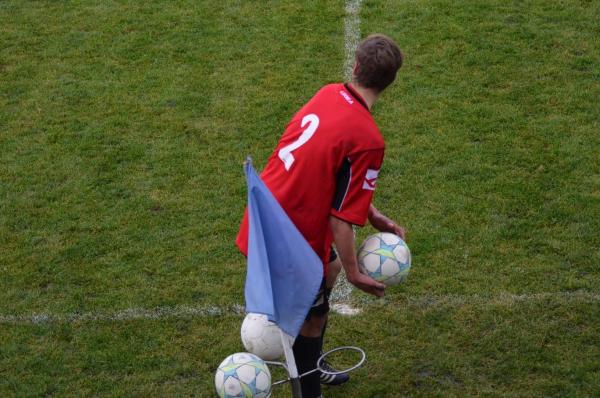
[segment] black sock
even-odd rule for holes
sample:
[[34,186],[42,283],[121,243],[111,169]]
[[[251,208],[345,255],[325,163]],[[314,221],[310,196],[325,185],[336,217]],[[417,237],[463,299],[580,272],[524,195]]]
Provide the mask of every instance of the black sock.
[[[319,349],[321,354],[324,352],[323,349],[323,344],[324,346],[323,340],[324,342],[324,336],[327,328],[328,320],[326,320],[321,334],[320,339]],[[332,291],[332,288],[326,288],[326,294],[325,292],[328,302]]]
[[319,338],[319,350],[321,355],[324,351],[323,348],[324,342],[324,338],[325,332],[327,328],[328,321],[326,321],[323,328],[321,335]]
[[[299,375],[316,368],[316,363],[320,355],[321,337],[307,337],[300,335],[298,335],[293,346],[293,351]],[[303,398],[318,398],[321,394],[321,389],[320,385],[319,372],[315,372],[310,375],[300,378]]]

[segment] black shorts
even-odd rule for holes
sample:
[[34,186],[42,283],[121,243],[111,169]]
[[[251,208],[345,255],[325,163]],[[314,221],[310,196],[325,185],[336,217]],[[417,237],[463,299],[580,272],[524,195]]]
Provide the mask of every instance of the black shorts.
[[[323,279],[315,300],[305,320],[309,320],[312,315],[319,316],[324,315],[329,312],[330,308],[329,301],[331,290],[326,288],[326,280],[324,277]],[[338,257],[336,250],[332,246],[331,248],[329,262],[335,261]]]
[[334,261],[338,258],[338,256],[337,252],[333,246],[332,245],[330,253],[329,260],[330,263]]
[[307,315],[305,320],[309,320],[313,316],[322,316],[328,313],[330,309],[329,300],[330,290],[326,288],[326,279],[323,277],[322,282],[314,302]]

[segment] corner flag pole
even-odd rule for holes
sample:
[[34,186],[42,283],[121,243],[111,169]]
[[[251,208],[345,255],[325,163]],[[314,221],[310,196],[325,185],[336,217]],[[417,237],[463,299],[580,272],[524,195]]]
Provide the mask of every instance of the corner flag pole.
[[287,369],[291,383],[292,389],[292,394],[293,398],[302,398],[302,394],[301,390],[300,379],[298,373],[292,348],[292,343],[294,340],[291,336],[287,334],[280,329],[280,334],[287,365]]
[[265,314],[269,320],[277,324],[282,332],[281,336],[294,398],[302,398],[300,380],[292,348],[295,338],[299,333],[309,310],[317,295],[322,280],[323,266],[321,259],[307,241],[253,168],[250,157],[244,164],[248,188],[248,227],[247,272],[244,292],[247,312]]

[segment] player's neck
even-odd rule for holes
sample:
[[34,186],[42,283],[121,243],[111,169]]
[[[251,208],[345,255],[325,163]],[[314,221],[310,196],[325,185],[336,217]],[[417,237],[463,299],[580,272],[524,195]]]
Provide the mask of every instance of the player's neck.
[[374,103],[378,100],[380,93],[368,88],[362,86],[354,82],[348,84],[362,97],[370,110],[371,110]]

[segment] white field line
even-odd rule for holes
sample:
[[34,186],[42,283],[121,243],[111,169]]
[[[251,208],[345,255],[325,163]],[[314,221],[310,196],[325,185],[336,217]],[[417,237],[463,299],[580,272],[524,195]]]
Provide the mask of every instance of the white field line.
[[192,318],[215,317],[229,315],[240,315],[245,313],[245,307],[239,304],[221,307],[215,306],[189,306],[185,305],[175,306],[156,307],[151,309],[139,308],[131,308],[109,313],[96,313],[90,312],[63,314],[40,313],[28,315],[0,315],[0,324],[35,324],[58,323],[71,323],[97,321],[107,321],[112,322],[138,320],[159,320],[173,318]]
[[[407,296],[402,298],[399,303],[393,304],[401,307],[405,306],[408,308],[421,308],[425,309],[429,308],[444,307],[456,308],[468,305],[483,306],[502,306],[509,307],[532,303],[537,303],[548,301],[560,304],[577,303],[600,303],[600,292],[574,291],[567,292],[548,292],[524,294],[501,293],[496,295],[441,295],[437,296],[433,295],[413,296],[415,297]],[[380,299],[385,304],[385,299]]]
[[[362,0],[347,0],[345,5],[344,32],[344,38],[345,56],[343,73],[346,81],[351,81],[355,54],[360,38],[360,11]],[[359,313],[361,309],[352,307],[349,303],[353,287],[346,279],[343,269],[337,280],[336,285],[332,292],[331,301],[331,309],[335,312],[345,315],[354,315]]]
[[349,81],[352,76],[352,70],[354,62],[354,55],[360,39],[360,11],[362,0],[347,0],[345,7],[346,15],[344,21],[344,39],[345,51],[344,74],[345,79]]
[[330,298],[330,306],[331,310],[343,315],[356,315],[361,312],[361,308],[354,307],[350,304],[353,287],[347,280],[344,270],[342,269],[338,277]]
[[[220,307],[216,306],[168,306],[149,309],[139,308],[131,308],[114,312],[96,313],[95,312],[62,314],[41,313],[26,315],[0,315],[0,324],[9,325],[40,325],[58,323],[102,322],[117,322],[142,320],[191,319],[237,315],[242,316],[245,312],[244,307],[238,304]],[[364,299],[362,307],[393,305],[400,308],[411,309],[456,308],[468,305],[485,306],[504,306],[508,307],[547,301],[559,304],[582,303],[600,303],[600,292],[572,291],[574,292],[557,292],[526,294],[516,294],[502,293],[494,296],[474,295],[406,296],[397,301],[390,303],[383,299]],[[343,308],[346,304],[340,304]]]

